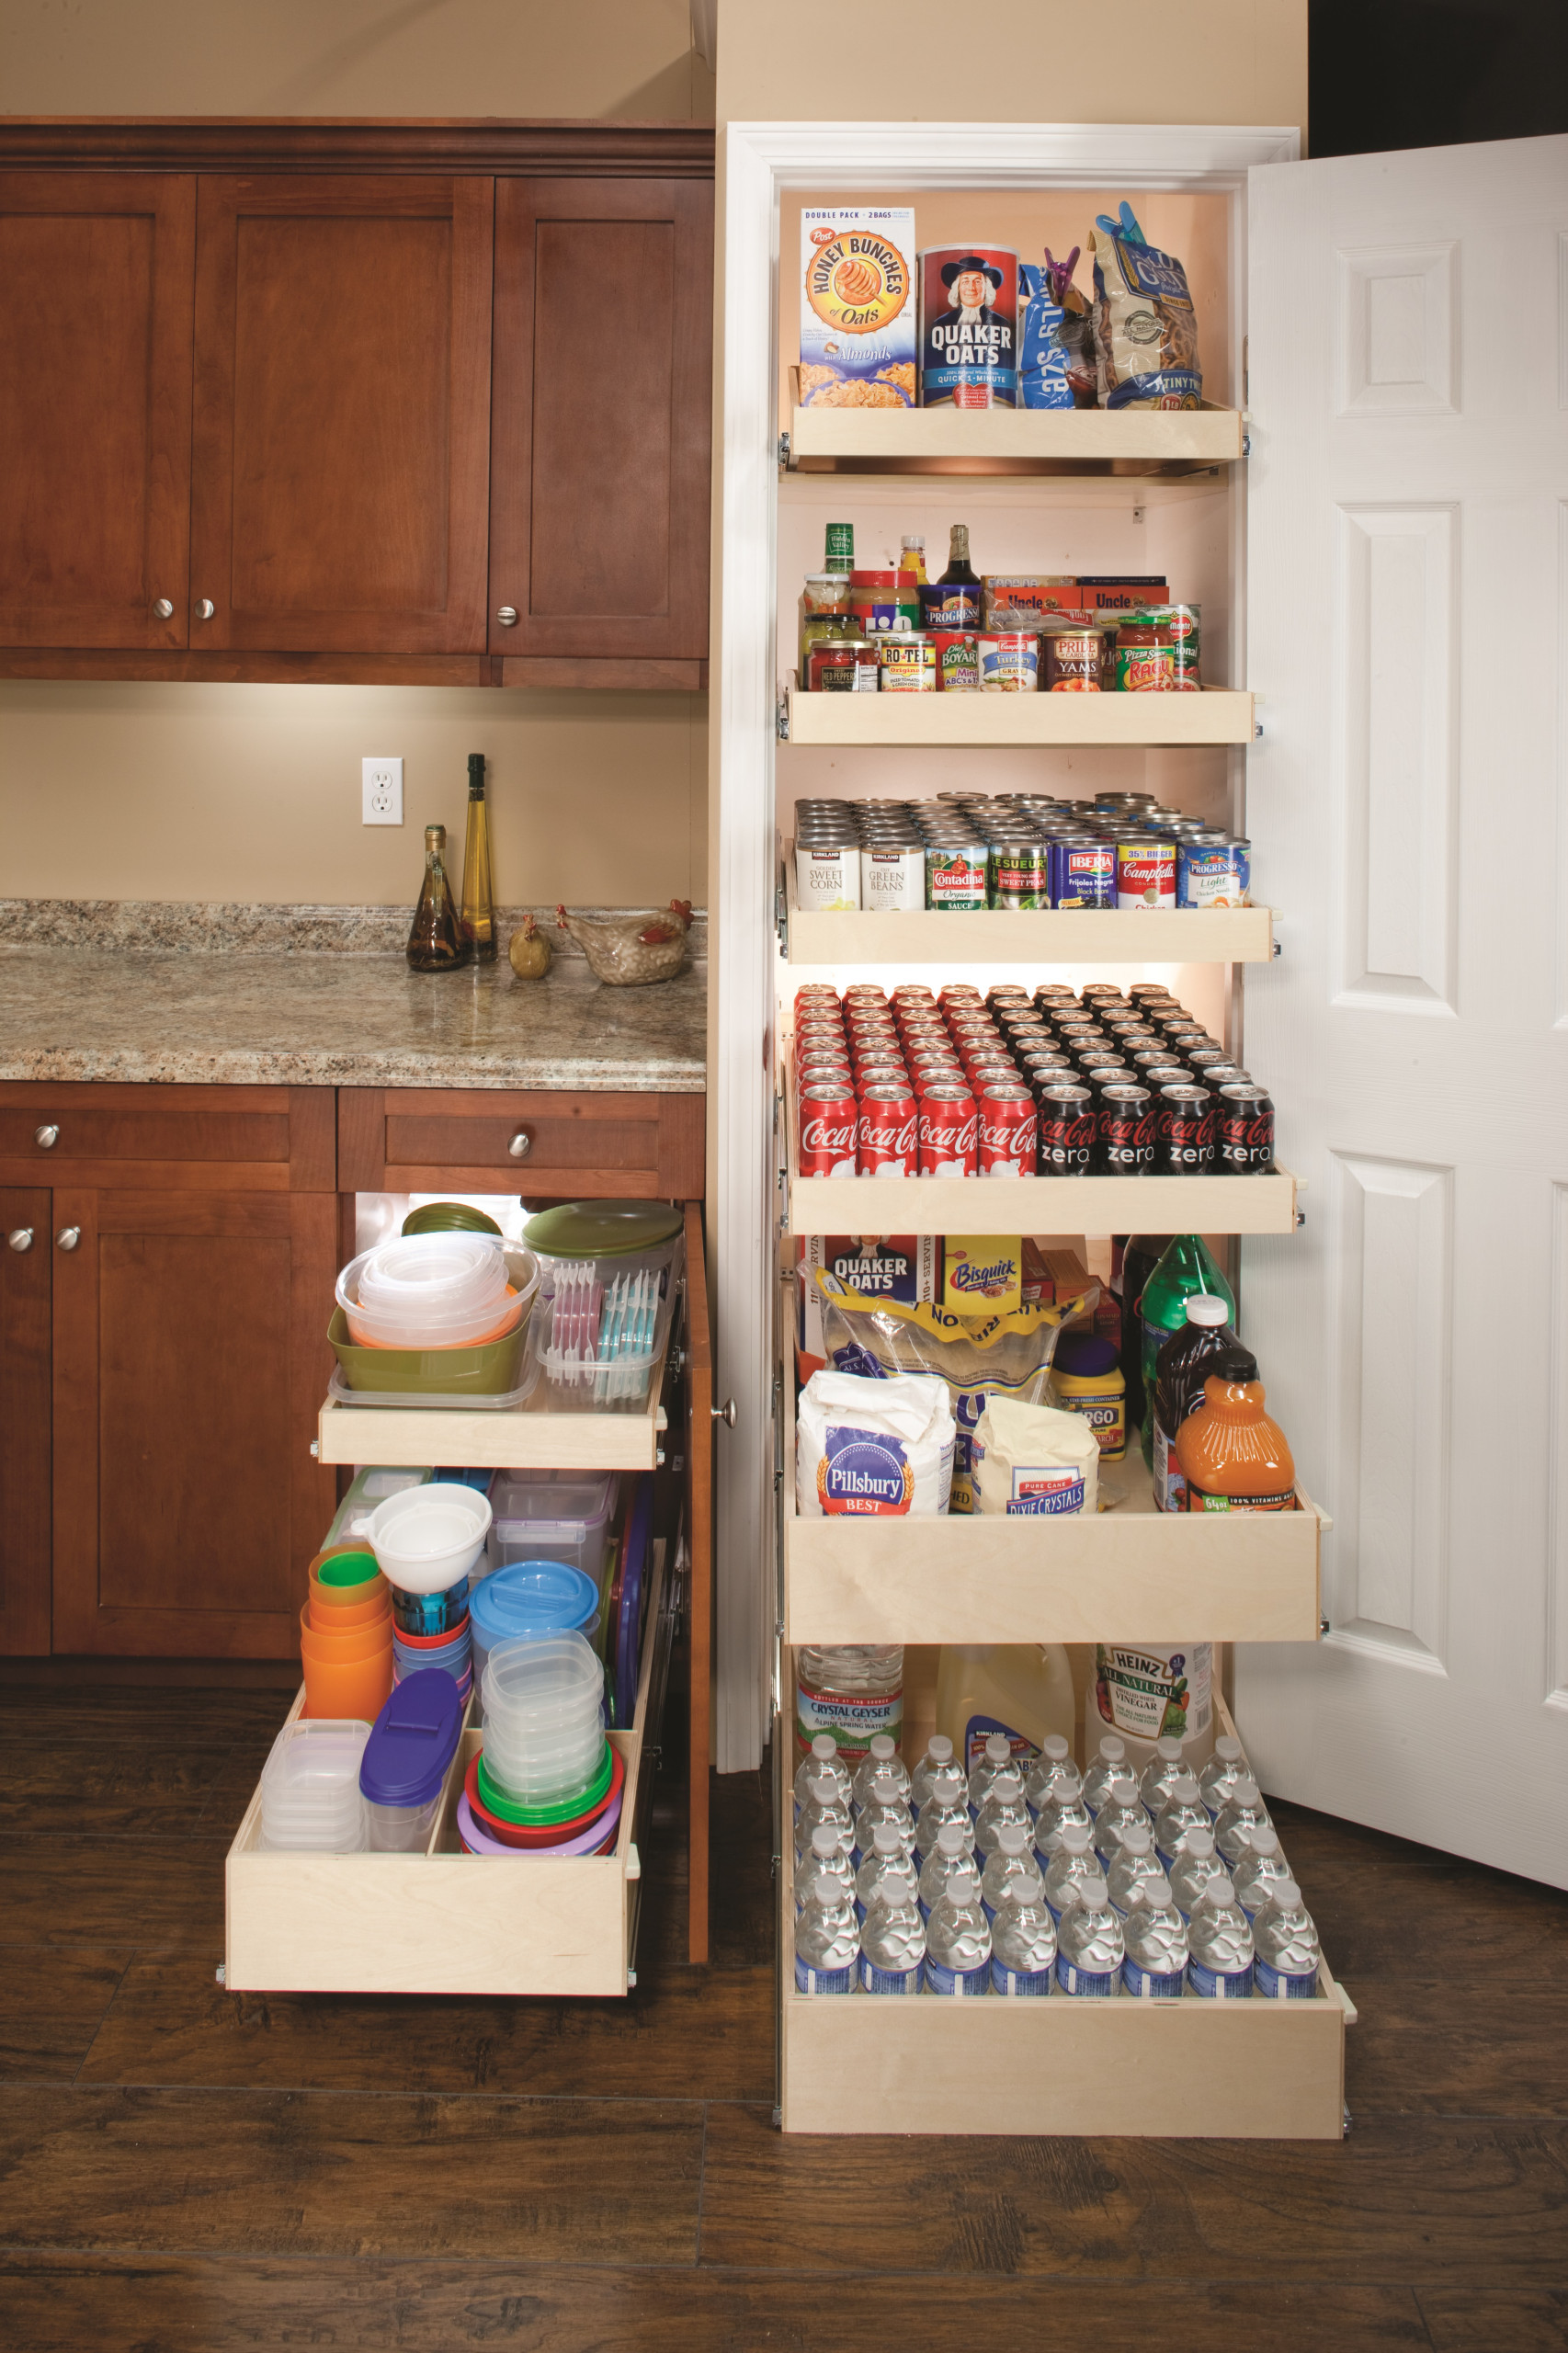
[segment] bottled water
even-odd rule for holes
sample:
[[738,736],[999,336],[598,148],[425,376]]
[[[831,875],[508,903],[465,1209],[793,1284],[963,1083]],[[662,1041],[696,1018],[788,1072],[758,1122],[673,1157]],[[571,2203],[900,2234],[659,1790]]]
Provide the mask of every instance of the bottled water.
[[1162,1873],[1138,1881],[1123,1925],[1125,1957],[1122,1965],[1122,1984],[1125,1994],[1139,1999],[1180,1998],[1189,1958],[1188,1933],[1180,1913],[1175,1906],[1168,1880]]
[[1256,1993],[1267,1999],[1306,1999],[1315,1995],[1321,1948],[1316,1927],[1303,1905],[1296,1882],[1289,1877],[1274,1882],[1269,1900],[1252,1923],[1256,1955]]
[[1237,1779],[1227,1802],[1212,1824],[1217,1848],[1228,1866],[1233,1868],[1244,1859],[1249,1848],[1253,1829],[1273,1825],[1263,1802],[1256,1779],[1248,1773]]
[[797,1913],[804,1904],[806,1889],[817,1879],[830,1879],[852,1904],[857,1887],[855,1868],[846,1834],[835,1824],[818,1824],[812,1832],[810,1846],[800,1863],[796,1889]]
[[1228,1800],[1237,1779],[1247,1770],[1241,1742],[1232,1734],[1221,1734],[1216,1737],[1212,1754],[1202,1768],[1199,1778],[1200,1795],[1211,1817],[1215,1817]]
[[994,1733],[987,1737],[982,1756],[969,1775],[968,1798],[971,1816],[978,1817],[984,1800],[998,1775],[1013,1768],[1012,1745],[1005,1734]]
[[903,1722],[903,1646],[851,1644],[830,1646],[802,1645],[796,1654],[797,1737],[803,1742],[823,1730],[834,1733],[857,1763],[870,1737],[881,1732],[897,1738]]
[[1146,1825],[1133,1824],[1126,1830],[1119,1849],[1106,1872],[1109,1904],[1125,1922],[1134,1892],[1142,1882],[1163,1877],[1162,1867],[1154,1852],[1153,1834]]
[[996,1775],[980,1808],[974,1829],[976,1849],[983,1858],[994,1853],[1001,1829],[1017,1827],[1028,1843],[1034,1827],[1033,1821],[1023,1796],[1023,1775],[1013,1766]]
[[1096,1761],[1089,1768],[1083,1780],[1083,1797],[1091,1813],[1096,1815],[1113,1781],[1127,1773],[1125,1744],[1119,1735],[1110,1734],[1101,1739]]
[[994,1845],[983,1863],[981,1890],[983,1904],[994,1929],[994,1916],[1004,1899],[1015,1887],[1023,1891],[1024,1900],[1044,1903],[1043,1880],[1029,1847],[1028,1833],[1011,1822],[999,1828]]
[[1168,1874],[1176,1904],[1188,1921],[1212,1882],[1225,1876],[1224,1866],[1217,1852],[1211,1828],[1199,1827],[1188,1831],[1182,1839]]
[[1174,1736],[1163,1735],[1155,1742],[1155,1755],[1145,1767],[1140,1784],[1140,1795],[1152,1821],[1157,1820],[1174,1783],[1185,1771],[1182,1742]]
[[980,1896],[979,1877],[971,1859],[953,1871],[938,1902],[931,1908],[926,1924],[926,1984],[927,1992],[944,1995],[974,1997],[989,1991],[993,1936]]
[[933,1777],[930,1793],[916,1820],[916,1847],[923,1859],[934,1850],[937,1833],[946,1823],[961,1825],[967,1844],[971,1838],[972,1824],[968,1806],[966,1777],[957,1764],[950,1761],[938,1768]]
[[928,1916],[960,1868],[971,1860],[971,1835],[966,1808],[964,1824],[948,1823],[937,1831],[935,1847],[925,1861],[919,1879],[919,1900],[923,1913]]
[[1108,1870],[1119,1851],[1127,1830],[1134,1827],[1149,1828],[1149,1819],[1139,1797],[1136,1780],[1125,1777],[1110,1783],[1095,1822],[1095,1846],[1104,1870]]
[[931,1794],[932,1779],[938,1768],[951,1761],[953,1752],[951,1740],[943,1734],[933,1734],[928,1743],[925,1756],[916,1766],[912,1775],[909,1800],[912,1808],[917,1815]]
[[1254,1943],[1251,1927],[1235,1899],[1233,1885],[1227,1874],[1213,1879],[1188,1919],[1188,1982],[1195,1994],[1206,1998],[1229,1999],[1248,1997],[1253,1991]]
[[1093,1851],[1093,1831],[1087,1821],[1062,1825],[1056,1852],[1050,1858],[1044,1879],[1045,1902],[1058,1925],[1064,1911],[1079,1900],[1083,1882],[1099,1876],[1099,1868]]
[[848,1994],[854,1992],[860,1939],[852,1900],[833,1878],[817,1873],[808,1881],[796,1926],[795,1979],[798,1991],[811,1995]]
[[855,1772],[851,1798],[852,1811],[858,1813],[864,1807],[874,1787],[890,1786],[907,1803],[910,1782],[908,1773],[890,1734],[879,1733],[871,1739],[867,1753]]
[[881,1824],[874,1831],[870,1849],[857,1870],[855,1889],[857,1914],[863,1920],[877,1901],[918,1903],[919,1879],[912,1847],[906,1847],[896,1828],[890,1824]]
[[871,1850],[875,1831],[885,1826],[895,1830],[912,1852],[915,1845],[915,1821],[894,1780],[877,1779],[857,1821],[854,1833],[856,1868]]
[[1043,1870],[1047,1868],[1067,1827],[1076,1825],[1088,1831],[1093,1844],[1093,1817],[1081,1793],[1063,1789],[1040,1812],[1035,1824],[1035,1849]]
[[1232,1874],[1238,1902],[1252,1919],[1271,1898],[1277,1883],[1290,1881],[1293,1876],[1281,1850],[1277,1832],[1271,1827],[1259,1827],[1251,1833],[1247,1853]]
[[1069,1744],[1062,1735],[1052,1733],[1046,1736],[1040,1754],[1031,1763],[1025,1783],[1025,1797],[1032,1813],[1039,1815],[1057,1791],[1068,1789],[1077,1792],[1081,1786],[1079,1774],[1072,1760]]
[[851,1803],[851,1783],[848,1769],[840,1758],[836,1741],[831,1733],[823,1733],[813,1736],[810,1751],[799,1767],[794,1780],[795,1805],[797,1816],[806,1802],[809,1780],[816,1775],[826,1773],[836,1781],[846,1806]]
[[994,1993],[1009,1997],[1049,1997],[1058,1947],[1055,1926],[1040,1894],[1031,1893],[1022,1881],[1010,1882],[992,1922],[991,1983]]
[[891,1901],[879,1901],[869,1907],[861,1925],[858,1978],[863,1993],[881,1995],[915,1995],[921,1991],[927,1934],[915,1896],[897,1893]]
[[808,1779],[805,1798],[796,1821],[795,1831],[797,1862],[801,1863],[810,1854],[812,1832],[820,1824],[829,1824],[848,1835],[852,1828],[849,1804],[840,1794],[837,1784],[829,1773],[816,1773]]
[[1186,1771],[1176,1781],[1154,1826],[1156,1849],[1167,1872],[1172,1866],[1182,1839],[1189,1829],[1210,1827],[1210,1816],[1202,1802],[1197,1779]]
[[1108,1906],[1106,1881],[1097,1871],[1080,1882],[1079,1900],[1064,1909],[1058,1925],[1057,1980],[1062,1991],[1072,1995],[1108,1997],[1117,1994],[1125,1949],[1121,1924]]

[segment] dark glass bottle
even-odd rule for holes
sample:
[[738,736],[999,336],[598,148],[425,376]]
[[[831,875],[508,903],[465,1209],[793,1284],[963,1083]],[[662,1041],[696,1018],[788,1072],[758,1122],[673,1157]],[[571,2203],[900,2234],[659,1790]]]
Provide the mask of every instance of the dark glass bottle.
[[438,824],[426,827],[426,870],[407,942],[406,954],[411,970],[422,972],[446,972],[467,966],[472,959],[472,948],[460,923],[445,866],[446,828]]
[[947,568],[941,575],[939,585],[981,587],[980,578],[971,565],[968,526],[956,524],[950,527],[949,544],[949,560]]
[[1143,1288],[1172,1238],[1168,1235],[1134,1234],[1128,1238],[1123,1254],[1121,1308],[1120,1360],[1126,1384],[1126,1416],[1129,1425],[1142,1424],[1153,1402],[1145,1400],[1142,1369],[1142,1349],[1140,1303]]
[[472,944],[474,961],[483,964],[496,961],[497,949],[493,894],[488,810],[484,796],[484,755],[468,756],[469,791],[461,905],[462,926]]

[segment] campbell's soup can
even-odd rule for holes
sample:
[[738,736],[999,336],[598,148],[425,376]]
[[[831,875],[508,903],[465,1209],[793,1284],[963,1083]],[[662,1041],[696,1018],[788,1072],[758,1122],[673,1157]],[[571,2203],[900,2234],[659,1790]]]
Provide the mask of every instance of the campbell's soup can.
[[971,630],[942,630],[931,632],[931,641],[936,650],[938,688],[944,691],[977,690],[980,683],[978,633]]
[[1117,907],[1120,910],[1162,909],[1176,910],[1176,853],[1175,844],[1151,836],[1123,835],[1116,844]]
[[922,406],[951,405],[971,409],[1017,406],[1017,255],[1015,250],[987,246],[950,245],[926,249],[917,256],[919,290],[919,399]]
[[981,691],[1007,692],[1038,690],[1040,640],[1033,631],[983,632],[978,639]]

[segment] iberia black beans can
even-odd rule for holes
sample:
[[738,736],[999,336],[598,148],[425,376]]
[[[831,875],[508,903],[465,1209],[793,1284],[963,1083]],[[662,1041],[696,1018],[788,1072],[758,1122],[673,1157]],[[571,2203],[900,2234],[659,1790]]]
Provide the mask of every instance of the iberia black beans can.
[[997,247],[955,245],[926,249],[918,256],[920,361],[919,400],[922,406],[1013,407],[1017,404],[1017,252]]

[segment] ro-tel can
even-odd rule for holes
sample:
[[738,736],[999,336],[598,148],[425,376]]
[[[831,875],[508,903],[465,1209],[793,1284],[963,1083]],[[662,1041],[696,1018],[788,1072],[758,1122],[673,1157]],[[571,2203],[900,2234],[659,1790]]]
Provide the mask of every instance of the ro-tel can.
[[993,842],[989,850],[988,903],[993,909],[1030,911],[1049,907],[1049,859],[1046,845],[1032,835],[1003,837]]
[[917,1120],[918,1140],[918,1174],[923,1176],[974,1176],[977,1171],[978,1110],[969,1087],[960,1081],[944,1081],[927,1086],[919,1098]]
[[926,906],[931,911],[978,911],[987,908],[987,846],[983,839],[948,847],[928,846],[926,854]]
[[1169,624],[1141,612],[1118,619],[1113,669],[1114,687],[1120,691],[1167,691],[1175,685],[1174,642]]
[[1049,885],[1051,904],[1054,907],[1113,907],[1116,904],[1116,849],[1112,842],[1091,835],[1072,835],[1056,837],[1050,845]]
[[863,633],[835,635],[814,641],[808,649],[806,683],[808,691],[877,692],[879,681],[876,649]]
[[938,688],[943,691],[971,691],[979,689],[978,633],[972,629],[936,629],[929,633],[936,650]]
[[803,911],[858,911],[861,904],[860,852],[857,843],[841,839],[825,845],[796,847],[796,883],[798,903]]
[[1233,908],[1249,904],[1241,878],[1244,861],[1230,836],[1208,832],[1196,838],[1178,842],[1177,905],[1183,908]]
[[1038,1120],[1034,1096],[1015,1075],[983,1082],[979,1093],[978,1174],[983,1177],[1026,1177],[1036,1174],[1038,1145]]
[[881,637],[878,647],[881,692],[937,691],[937,683],[936,647],[932,637],[922,631],[902,629]]
[[1208,1089],[1195,1084],[1162,1086],[1156,1111],[1156,1174],[1175,1176],[1208,1175],[1213,1172],[1217,1120],[1214,1097]]
[[1014,407],[1017,404],[1017,252],[999,247],[944,246],[926,249],[918,255],[920,397],[921,406],[951,405],[968,408]]
[[1096,1165],[1104,1174],[1142,1177],[1153,1172],[1156,1151],[1156,1116],[1154,1097],[1150,1088],[1135,1081],[1106,1087],[1100,1095]]
[[1253,1082],[1222,1085],[1219,1097],[1217,1152],[1219,1172],[1241,1176],[1271,1171],[1274,1161],[1275,1109],[1267,1092]]
[[1039,1125],[1039,1165],[1041,1175],[1067,1177],[1086,1176],[1093,1164],[1096,1136],[1096,1120],[1093,1091],[1080,1083],[1067,1081],[1039,1087],[1036,1093]]
[[1041,649],[1044,669],[1041,686],[1044,690],[1055,692],[1098,692],[1101,688],[1105,637],[1098,628],[1068,628],[1048,625],[1041,632]]
[[1118,910],[1175,909],[1176,854],[1174,845],[1148,834],[1123,834],[1115,843],[1117,900]]
[[857,1142],[857,1170],[860,1176],[909,1176],[917,1173],[916,1098],[909,1082],[889,1082],[865,1087],[859,1100]]
[[852,1087],[818,1084],[801,1087],[800,1098],[800,1172],[802,1176],[848,1176],[857,1174],[858,1106]]
[[990,692],[1037,691],[1039,688],[1040,638],[1031,631],[981,632],[978,644],[981,691]]
[[915,575],[887,570],[858,570],[850,574],[850,614],[867,636],[875,637],[920,627],[920,603]]
[[925,904],[925,854],[923,848],[902,847],[865,847],[860,852],[861,906],[867,910],[889,912],[920,911]]

